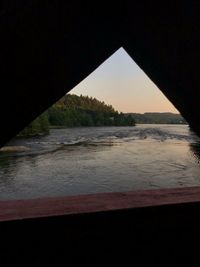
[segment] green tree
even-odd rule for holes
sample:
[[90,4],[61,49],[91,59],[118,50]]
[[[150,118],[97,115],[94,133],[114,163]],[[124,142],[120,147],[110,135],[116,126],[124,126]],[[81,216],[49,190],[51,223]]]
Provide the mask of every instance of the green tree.
[[134,125],[134,120],[132,115],[128,116],[122,113],[118,113],[111,105],[108,105],[103,102],[91,97],[85,96],[79,96],[72,94],[68,94],[63,97],[50,108],[36,119],[23,130],[19,135],[24,136],[29,136],[36,135],[45,134],[49,132],[49,125],[58,126],[74,127],[85,126],[123,126]]
[[49,133],[49,126],[48,113],[46,112],[42,114],[32,122],[20,132],[18,136],[28,136],[41,135]]

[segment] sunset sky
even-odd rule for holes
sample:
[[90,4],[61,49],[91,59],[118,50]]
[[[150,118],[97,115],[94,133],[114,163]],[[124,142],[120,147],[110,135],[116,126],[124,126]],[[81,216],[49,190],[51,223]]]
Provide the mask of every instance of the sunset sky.
[[74,88],[70,93],[86,95],[91,96],[103,101],[107,104],[111,104],[116,110],[123,112],[135,112],[139,113],[150,112],[167,112],[180,113],[175,108],[156,86],[139,67],[130,57],[123,48],[121,48],[109,58],[83,81]]

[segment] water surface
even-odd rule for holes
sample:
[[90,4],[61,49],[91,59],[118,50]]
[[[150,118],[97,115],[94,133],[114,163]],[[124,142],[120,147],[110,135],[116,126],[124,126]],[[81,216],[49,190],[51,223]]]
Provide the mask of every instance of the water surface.
[[84,194],[102,192],[112,192],[175,187],[192,186],[200,185],[200,151],[199,138],[192,133],[187,125],[139,125],[135,127],[93,127],[58,129],[52,129],[49,135],[42,137],[12,140],[11,145],[22,145],[30,148],[30,151],[10,153],[0,152],[0,199],[19,199]]

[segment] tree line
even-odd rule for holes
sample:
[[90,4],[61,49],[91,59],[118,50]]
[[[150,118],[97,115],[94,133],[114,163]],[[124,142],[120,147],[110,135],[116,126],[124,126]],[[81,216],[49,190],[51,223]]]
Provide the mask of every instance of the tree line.
[[132,115],[119,112],[114,109],[112,105],[108,105],[103,102],[98,100],[95,98],[82,95],[78,96],[74,94],[67,94],[41,115],[36,119],[29,125],[19,134],[22,136],[44,134],[48,133],[51,126],[75,127],[88,126],[135,126],[135,121]]
[[136,123],[141,124],[187,124],[187,123],[183,117],[179,114],[172,113],[168,112],[147,112],[142,114],[138,113],[129,113],[134,119]]

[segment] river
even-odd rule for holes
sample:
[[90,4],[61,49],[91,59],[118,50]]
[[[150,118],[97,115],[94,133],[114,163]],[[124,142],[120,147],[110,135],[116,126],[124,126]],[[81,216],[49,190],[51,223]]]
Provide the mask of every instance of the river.
[[193,186],[200,186],[200,139],[190,131],[188,125],[138,125],[134,127],[92,127],[57,129],[51,129],[50,134],[46,136],[12,140],[11,145],[27,147],[29,150],[22,152],[0,152],[0,200],[13,199],[22,199],[84,194],[102,192],[113,192],[174,187]]

